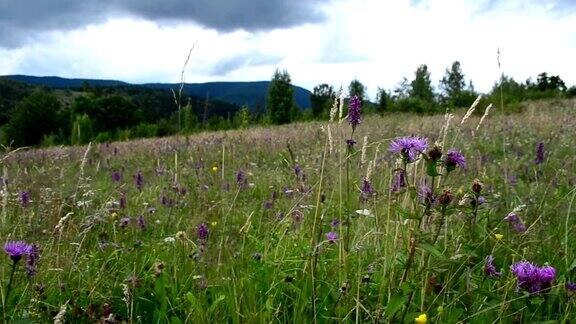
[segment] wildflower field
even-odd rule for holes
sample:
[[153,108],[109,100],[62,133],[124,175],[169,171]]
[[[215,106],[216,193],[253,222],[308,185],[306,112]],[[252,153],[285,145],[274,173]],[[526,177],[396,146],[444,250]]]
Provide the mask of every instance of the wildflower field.
[[347,116],[342,116],[335,104],[331,122],[321,122],[105,144],[9,152],[1,158],[1,228],[4,247],[0,270],[3,321],[11,322],[192,323],[434,322],[438,323],[572,321],[576,313],[576,202],[576,100],[525,103],[522,112],[507,115],[497,106],[479,123],[485,107],[477,107],[474,114],[423,116],[400,114],[363,117],[358,102],[353,99]]

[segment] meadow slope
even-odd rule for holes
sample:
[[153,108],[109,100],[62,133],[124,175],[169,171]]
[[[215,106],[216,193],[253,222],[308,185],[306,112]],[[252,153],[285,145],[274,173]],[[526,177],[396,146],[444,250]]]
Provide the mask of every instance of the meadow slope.
[[[445,130],[446,117],[399,114],[365,117],[353,133],[346,119],[339,123],[320,122],[104,144],[12,152],[2,157],[1,233],[4,241],[23,240],[38,247],[38,256],[28,250],[21,259],[4,255],[0,263],[0,284],[4,319],[46,322],[57,316],[71,322],[169,322],[173,323],[362,322],[524,322],[574,319],[576,268],[576,154],[576,101],[529,102],[521,113],[505,115],[497,106],[478,128],[481,114],[474,114],[461,125],[464,112],[456,113]],[[411,161],[405,154],[389,152],[391,140],[412,135],[427,138],[428,147]],[[467,159],[465,165],[447,166],[447,151],[454,147]],[[534,277],[517,270],[522,259],[533,263]],[[436,142],[441,145],[439,160],[430,151]],[[348,150],[345,140],[352,137],[357,143]],[[537,144],[543,143],[538,157]]]

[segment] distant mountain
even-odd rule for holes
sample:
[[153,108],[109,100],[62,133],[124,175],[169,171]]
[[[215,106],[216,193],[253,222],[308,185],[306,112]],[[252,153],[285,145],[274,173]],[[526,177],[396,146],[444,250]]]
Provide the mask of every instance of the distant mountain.
[[[219,82],[197,83],[185,83],[183,90],[184,94],[202,98],[217,99],[226,102],[238,105],[246,105],[253,109],[259,106],[264,107],[267,93],[270,81],[258,81],[254,82]],[[108,87],[125,86],[144,87],[154,89],[168,90],[172,89],[177,90],[180,85],[175,83],[160,83],[132,84],[120,81],[114,80],[82,79],[71,79],[51,76],[41,77],[22,75],[9,75],[0,77],[3,78],[28,84],[43,86],[53,88],[80,88],[87,84],[93,87]],[[294,95],[296,103],[300,108],[305,109],[310,107],[310,91],[301,87],[293,86],[294,90]]]

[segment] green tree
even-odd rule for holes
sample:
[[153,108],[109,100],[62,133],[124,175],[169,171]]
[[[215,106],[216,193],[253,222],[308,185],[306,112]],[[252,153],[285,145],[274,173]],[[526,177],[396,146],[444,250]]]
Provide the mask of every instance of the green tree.
[[328,113],[331,107],[335,97],[335,93],[333,87],[327,84],[321,84],[314,87],[313,92],[310,96],[311,103],[312,113],[315,118],[324,118]]
[[359,80],[355,79],[353,80],[352,80],[348,87],[349,97],[357,96],[361,99],[362,103],[365,99],[366,93],[366,88]]
[[440,81],[440,85],[442,101],[446,104],[450,106],[456,106],[464,90],[465,84],[465,77],[462,71],[461,67],[460,62],[456,61],[452,63],[450,68],[445,70],[445,74]]
[[426,65],[420,65],[417,69],[415,73],[415,79],[411,83],[411,88],[409,92],[411,97],[422,101],[428,104],[434,102],[434,92],[431,83],[430,73]]
[[91,141],[93,137],[92,122],[87,114],[82,114],[84,115],[77,116],[73,124],[71,135],[71,144],[76,145],[85,144]]
[[386,90],[382,88],[378,88],[377,95],[377,109],[380,114],[384,113],[386,111],[390,110],[392,105],[392,96]]
[[267,102],[267,110],[271,123],[276,124],[282,124],[289,123],[293,117],[295,104],[293,90],[291,83],[291,79],[287,71],[285,70],[281,72],[277,69],[275,72],[270,84],[268,91]]
[[238,110],[234,117],[234,126],[238,128],[246,128],[250,125],[251,121],[251,114],[247,106],[242,106],[242,108]]
[[187,105],[182,108],[182,121],[183,125],[182,130],[186,133],[192,133],[198,126],[198,118],[194,112],[191,104],[189,100]]
[[15,147],[40,144],[44,137],[48,135],[64,133],[63,128],[65,124],[62,112],[62,107],[56,96],[50,93],[42,91],[37,91],[26,97],[16,105],[5,128],[5,133],[8,144],[12,143]]

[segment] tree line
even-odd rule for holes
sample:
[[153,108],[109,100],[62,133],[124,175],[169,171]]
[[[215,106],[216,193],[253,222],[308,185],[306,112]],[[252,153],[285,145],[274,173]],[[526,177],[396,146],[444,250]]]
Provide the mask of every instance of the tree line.
[[[254,125],[276,125],[299,121],[327,119],[331,107],[339,92],[346,98],[357,96],[361,99],[363,113],[383,114],[388,112],[439,113],[470,106],[478,96],[471,81],[467,81],[459,61],[454,61],[439,81],[438,91],[433,87],[431,74],[426,65],[418,66],[411,81],[404,77],[393,90],[378,89],[375,103],[369,100],[365,86],[357,79],[353,80],[344,91],[325,83],[315,86],[310,96],[311,107],[298,107],[295,102],[291,78],[287,71],[276,70],[270,83],[264,107],[242,107],[221,101],[184,95],[180,102],[175,102],[174,96],[168,91],[130,86],[104,87],[91,87],[87,83],[82,89],[64,90],[33,87],[6,80],[0,80],[0,143],[5,147],[65,145],[85,144],[92,141],[99,142],[192,133],[209,130],[222,130],[244,128]],[[568,87],[561,78],[544,72],[538,75],[535,80],[529,79],[521,83],[504,74],[485,97],[485,101],[497,104],[502,102],[510,112],[518,110],[519,103],[525,100],[576,97],[576,86]]]

